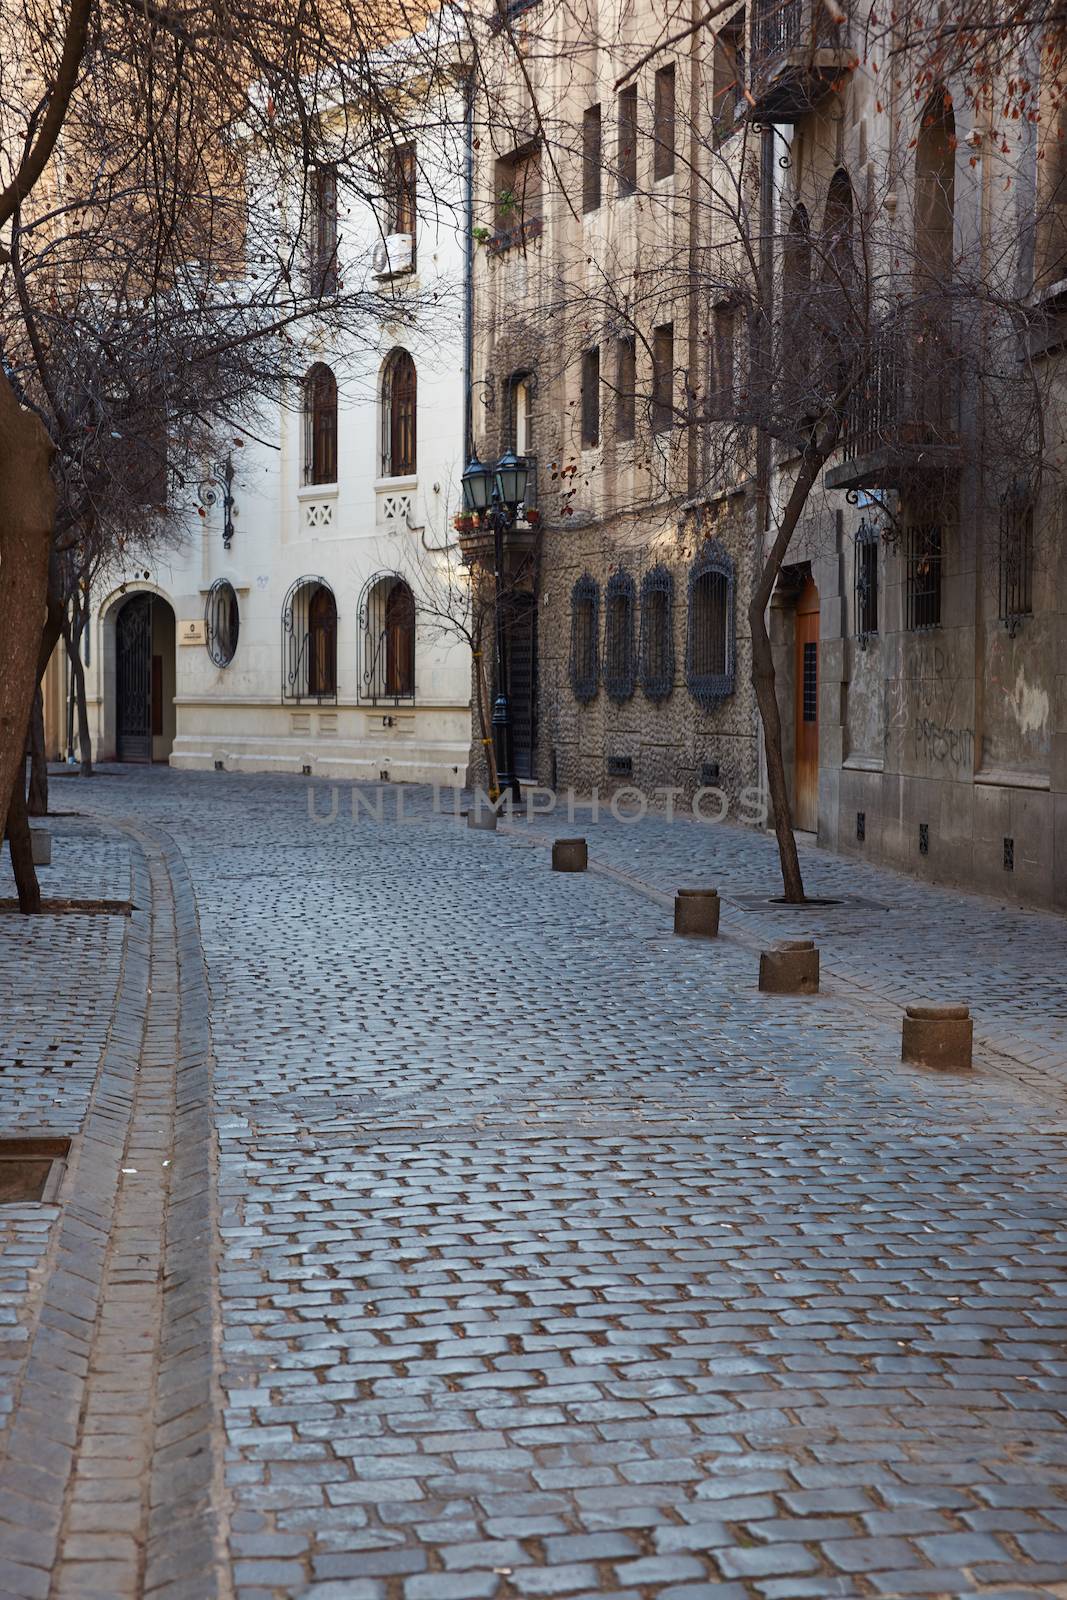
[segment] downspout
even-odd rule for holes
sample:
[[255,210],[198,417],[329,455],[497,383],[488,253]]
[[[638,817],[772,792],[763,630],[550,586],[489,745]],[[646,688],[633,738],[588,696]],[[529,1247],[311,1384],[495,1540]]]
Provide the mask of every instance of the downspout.
[[473,454],[473,408],[472,404],[473,334],[474,199],[473,195],[475,74],[472,67],[467,73],[464,86],[465,98],[465,136],[466,140],[465,161],[465,231],[464,336],[464,401],[462,471]]

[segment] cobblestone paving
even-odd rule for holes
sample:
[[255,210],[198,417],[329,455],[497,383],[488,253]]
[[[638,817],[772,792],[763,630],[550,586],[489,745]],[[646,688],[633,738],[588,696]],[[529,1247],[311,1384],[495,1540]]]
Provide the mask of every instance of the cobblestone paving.
[[[931,1077],[899,1065],[899,1024],[832,999],[782,1000],[757,995],[751,948],[673,941],[664,908],[609,877],[551,875],[545,855],[515,838],[470,834],[410,797],[411,820],[312,825],[299,781],[150,772],[100,784],[82,804],[163,824],[180,844],[195,887],[211,991],[221,1208],[220,1277],[230,1558],[238,1600],[524,1600],[541,1595],[626,1600],[787,1600],[791,1597],[1067,1594],[1067,1469],[1062,1106],[981,1068],[969,1079]],[[914,887],[880,873],[862,892],[894,904],[894,941],[916,924],[915,969],[930,994],[933,959],[981,977],[982,997],[1007,1027],[1016,968],[1063,1005],[1062,924],[1007,912],[1023,949],[999,949],[992,971],[972,965],[989,931],[987,903]],[[755,894],[773,881],[762,841],[719,835],[710,875],[695,830],[677,847],[649,825],[604,837],[619,867],[673,887],[678,874]],[[861,967],[878,934],[838,934]]]

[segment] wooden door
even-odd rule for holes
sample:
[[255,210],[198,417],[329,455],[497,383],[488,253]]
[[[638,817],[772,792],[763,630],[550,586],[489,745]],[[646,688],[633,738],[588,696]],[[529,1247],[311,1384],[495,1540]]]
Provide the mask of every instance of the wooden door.
[[794,825],[798,830],[815,832],[818,824],[818,779],[819,765],[818,708],[819,593],[810,577],[806,582],[797,603],[795,618],[795,639],[796,649],[795,672],[796,696],[795,700]]

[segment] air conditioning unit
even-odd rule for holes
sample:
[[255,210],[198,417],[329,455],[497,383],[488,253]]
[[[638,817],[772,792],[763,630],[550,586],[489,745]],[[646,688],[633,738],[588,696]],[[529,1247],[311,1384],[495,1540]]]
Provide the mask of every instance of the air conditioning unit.
[[372,264],[374,275],[380,278],[389,278],[411,270],[413,263],[413,240],[411,234],[403,233],[390,235],[378,241],[373,251]]

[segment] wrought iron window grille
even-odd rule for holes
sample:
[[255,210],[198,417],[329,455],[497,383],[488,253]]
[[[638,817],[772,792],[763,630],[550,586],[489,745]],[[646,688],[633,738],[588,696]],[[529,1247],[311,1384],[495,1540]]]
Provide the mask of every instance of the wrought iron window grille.
[[870,640],[878,635],[879,581],[879,529],[863,519],[855,535],[854,556],[854,583],[855,635],[860,648],[865,650]]
[[230,664],[236,652],[239,634],[239,608],[236,592],[229,580],[219,579],[212,584],[205,601],[205,640],[210,659],[217,667],[224,668]]
[[360,698],[368,704],[415,704],[416,608],[413,593],[407,581],[397,572],[378,572],[371,577],[364,587],[359,603],[358,622],[362,648]]
[[941,526],[936,524],[913,525],[908,529],[906,551],[905,622],[907,631],[923,631],[941,626],[943,545]]
[[656,704],[669,698],[674,686],[675,668],[673,629],[674,580],[669,570],[661,564],[650,569],[643,578],[641,588],[639,663],[639,679],[645,695]]
[[636,685],[635,622],[636,586],[633,577],[619,570],[608,580],[605,593],[604,687],[612,703],[621,704],[632,698]]
[[573,695],[580,703],[588,703],[597,696],[599,675],[599,587],[592,577],[585,573],[573,586],[571,601],[571,635],[570,676]]
[[1027,486],[1022,483],[1013,483],[1001,501],[998,562],[998,614],[1010,637],[1015,638],[1024,618],[1033,613],[1034,524],[1034,505]]
[[713,709],[734,693],[736,670],[735,614],[735,570],[733,560],[719,542],[713,539],[707,542],[691,566],[689,574],[686,655],[686,680],[691,696],[706,710]]
[[323,577],[301,577],[292,585],[285,598],[281,619],[281,693],[283,701],[299,702],[336,703],[337,695],[336,651],[337,645],[337,610],[332,590]]

